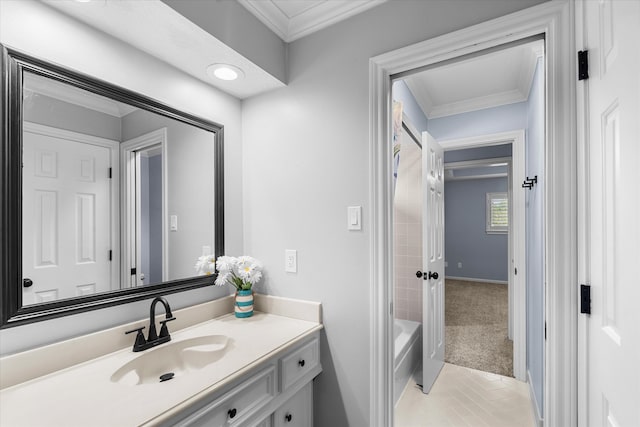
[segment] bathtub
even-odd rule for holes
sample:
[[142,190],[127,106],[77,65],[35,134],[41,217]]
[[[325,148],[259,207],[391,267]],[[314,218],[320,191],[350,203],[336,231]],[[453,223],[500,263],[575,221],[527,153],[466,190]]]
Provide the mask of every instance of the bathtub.
[[408,320],[394,319],[394,405],[398,400],[416,368],[420,365],[422,356],[422,348],[421,325],[420,323]]

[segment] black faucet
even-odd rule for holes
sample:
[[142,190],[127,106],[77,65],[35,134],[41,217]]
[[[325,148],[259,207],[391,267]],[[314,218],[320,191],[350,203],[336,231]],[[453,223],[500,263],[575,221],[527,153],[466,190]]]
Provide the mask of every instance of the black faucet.
[[[148,338],[145,340],[143,332],[144,326],[133,330],[127,331],[126,334],[137,332],[135,342],[133,348],[133,352],[140,352],[163,343],[171,341],[171,338],[166,323],[176,319],[172,314],[170,306],[167,300],[162,297],[156,297],[152,302],[150,308],[150,322]],[[165,309],[165,320],[159,322],[162,324],[159,337],[156,331],[155,320],[155,307],[158,302],[162,303]]]

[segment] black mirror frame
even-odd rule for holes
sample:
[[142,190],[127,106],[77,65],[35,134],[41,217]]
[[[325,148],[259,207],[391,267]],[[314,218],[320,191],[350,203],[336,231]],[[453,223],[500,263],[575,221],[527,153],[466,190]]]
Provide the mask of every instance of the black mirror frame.
[[0,329],[31,323],[97,309],[109,307],[163,295],[212,285],[216,276],[203,276],[171,281],[144,287],[113,291],[88,296],[65,299],[51,302],[22,306],[22,127],[22,77],[24,70],[84,89],[197,127],[215,133],[215,164],[214,253],[217,258],[224,254],[224,187],[223,126],[218,124],[178,110],[150,98],[97,79],[33,57],[0,44],[1,55],[0,70],[2,81],[0,85],[0,110],[2,123],[0,129],[0,231],[2,238],[0,249]]

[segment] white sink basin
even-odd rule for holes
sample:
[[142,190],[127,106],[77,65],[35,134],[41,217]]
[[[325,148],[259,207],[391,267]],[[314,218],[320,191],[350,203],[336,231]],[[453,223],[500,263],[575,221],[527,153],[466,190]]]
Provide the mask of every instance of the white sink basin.
[[209,335],[170,342],[149,350],[119,368],[110,378],[112,382],[125,385],[157,384],[161,382],[161,376],[168,379],[177,378],[197,371],[221,359],[229,350],[229,338],[224,335]]

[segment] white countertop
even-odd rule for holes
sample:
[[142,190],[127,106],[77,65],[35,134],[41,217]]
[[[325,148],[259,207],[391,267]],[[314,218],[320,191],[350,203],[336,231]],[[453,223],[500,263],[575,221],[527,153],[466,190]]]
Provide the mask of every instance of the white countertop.
[[[255,312],[254,316],[246,319],[236,319],[232,313],[172,333],[172,342],[203,335],[221,334],[230,337],[229,348],[224,357],[194,373],[175,378],[164,383],[144,384],[132,386],[111,382],[110,377],[121,366],[133,359],[162,347],[162,345],[144,352],[134,353],[128,348],[0,390],[0,426],[129,426],[158,422],[206,394],[212,393],[239,377],[277,351],[283,350],[322,328],[321,323],[259,312]],[[133,344],[133,335],[129,335]]]

